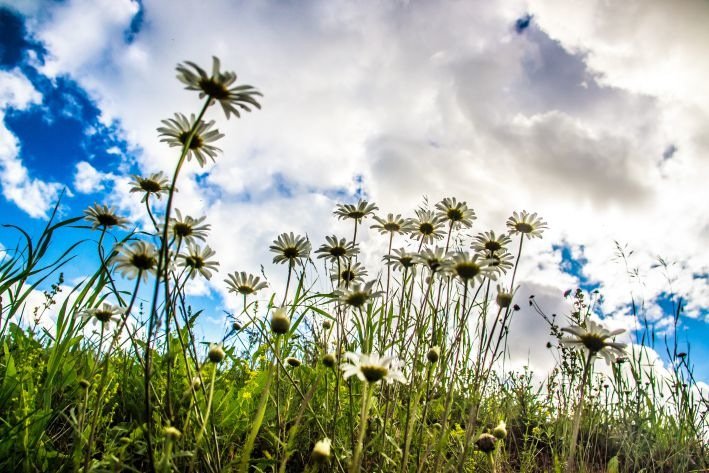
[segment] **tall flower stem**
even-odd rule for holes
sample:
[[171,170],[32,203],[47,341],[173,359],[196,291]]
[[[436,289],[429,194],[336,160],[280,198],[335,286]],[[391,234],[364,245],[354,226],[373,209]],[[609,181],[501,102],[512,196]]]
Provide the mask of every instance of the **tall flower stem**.
[[362,399],[360,415],[360,427],[355,450],[353,455],[352,464],[350,469],[350,473],[359,473],[361,469],[362,454],[364,441],[369,413],[371,396],[371,391],[369,383],[365,382],[363,385]]
[[[164,270],[164,280],[166,292],[168,291],[168,267],[169,250],[168,237],[169,223],[173,202],[176,184],[181,169],[190,150],[190,146],[203,116],[212,101],[212,97],[208,96],[183,145],[181,154],[176,165],[168,195],[165,212],[163,234],[162,232],[160,252],[158,259],[155,281],[151,306],[149,314],[149,319],[145,350],[144,373],[144,386],[145,406],[144,413],[146,424],[146,439],[148,452],[149,468],[150,473],[155,471],[155,462],[152,438],[152,410],[150,394],[151,360],[151,344],[153,331],[156,325],[158,300],[161,278]],[[170,309],[167,305],[164,309],[167,313]],[[164,303],[168,303],[167,297]]]

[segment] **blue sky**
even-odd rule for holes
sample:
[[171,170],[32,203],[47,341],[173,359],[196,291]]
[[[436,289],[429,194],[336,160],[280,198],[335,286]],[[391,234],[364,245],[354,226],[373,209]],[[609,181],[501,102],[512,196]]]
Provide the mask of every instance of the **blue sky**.
[[[669,12],[663,2],[629,2],[614,6],[592,1],[570,7],[564,2],[445,2],[434,7],[423,2],[382,2],[371,9],[355,2],[210,2],[195,12],[167,1],[97,0],[0,2],[0,117],[6,148],[0,147],[1,220],[38,232],[62,190],[60,217],[76,216],[94,202],[109,202],[139,225],[146,218],[128,187],[130,174],[170,170],[175,155],[157,139],[156,127],[175,111],[194,112],[199,102],[174,79],[174,65],[188,59],[208,68],[211,55],[264,92],[264,109],[236,121],[210,116],[227,136],[219,145],[225,152],[214,165],[188,168],[179,185],[178,207],[196,215],[208,214],[214,229],[209,243],[220,256],[222,271],[212,282],[195,288],[195,303],[205,305],[214,321],[204,323],[207,335],[222,329],[222,311],[237,308],[220,282],[228,271],[266,269],[276,290],[283,284],[284,272],[270,264],[267,246],[280,231],[306,232],[316,244],[327,234],[344,229],[329,216],[335,204],[364,196],[375,200],[383,211],[410,214],[426,195],[432,203],[450,194],[469,202],[479,215],[478,230],[501,229],[512,210],[536,210],[551,224],[544,240],[529,247],[522,276],[526,289],[547,303],[550,311],[565,311],[562,291],[575,286],[601,291],[608,324],[630,328],[629,295],[642,299],[657,331],[669,331],[672,297],[682,297],[687,305],[678,333],[683,346],[689,344],[696,361],[709,355],[707,319],[709,303],[707,242],[709,214],[701,203],[709,198],[702,176],[709,175],[709,99],[702,81],[709,71],[701,46],[709,10],[703,2],[687,2]],[[523,358],[544,352],[533,341],[544,333],[530,313],[520,324],[517,355]],[[614,240],[633,250],[627,268],[617,257]],[[0,243],[9,248],[16,243],[16,235],[6,229],[0,231]],[[709,381],[709,367],[697,363],[698,377]],[[68,279],[81,276],[81,264],[66,269]],[[92,244],[86,243],[79,259],[88,262]],[[658,255],[671,262],[667,270],[657,266]],[[71,230],[60,243],[67,244],[79,230]],[[640,278],[627,277],[636,268]]]

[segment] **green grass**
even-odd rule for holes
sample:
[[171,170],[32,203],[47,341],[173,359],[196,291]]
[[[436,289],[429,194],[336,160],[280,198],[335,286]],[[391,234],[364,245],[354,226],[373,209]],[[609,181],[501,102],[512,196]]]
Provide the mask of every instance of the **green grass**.
[[[142,195],[154,228],[131,233],[120,228],[111,208],[96,208],[87,218],[93,229],[80,217],[56,223],[54,217],[36,240],[16,226],[21,243],[0,259],[0,471],[240,471],[390,471],[394,472],[491,471],[678,472],[708,470],[707,401],[697,391],[689,356],[672,351],[671,372],[661,375],[648,366],[648,342],[654,335],[647,326],[621,360],[612,362],[608,377],[600,372],[603,361],[591,360],[584,377],[588,349],[576,350],[561,342],[565,325],[585,326],[596,309],[596,294],[571,293],[574,311],[554,317],[533,301],[510,300],[525,240],[542,234],[546,224],[535,215],[516,214],[508,221],[509,237],[473,234],[466,223],[473,218],[465,203],[448,200],[403,225],[406,235],[395,233],[395,217],[378,228],[389,243],[385,259],[400,263],[368,268],[371,284],[337,279],[362,258],[351,250],[373,223],[374,205],[339,205],[335,215],[352,223],[352,238],[343,240],[345,255],[321,260],[303,237],[282,236],[273,246],[288,281],[287,289],[265,300],[256,280],[236,275],[227,284],[243,303],[234,325],[218,340],[197,340],[194,329],[206,307],[192,307],[184,289],[190,277],[210,277],[212,254],[190,244],[190,235],[175,228],[172,191],[185,162],[208,143],[199,121],[210,108],[209,96],[198,118],[177,133],[181,146],[172,181],[154,176]],[[538,310],[540,324],[546,323],[559,363],[540,384],[529,371],[503,372],[510,325],[519,303]],[[256,90],[248,87],[219,95],[228,84],[223,76],[207,76],[209,87],[184,74],[182,78],[242,111],[258,106]],[[61,271],[76,253],[95,243],[96,265],[79,284],[67,290]],[[394,357],[347,368],[356,374],[346,378],[346,352]],[[66,248],[55,248],[56,233],[70,231],[80,236]],[[403,267],[395,246],[406,242],[416,264]],[[471,259],[470,243],[501,242],[501,249],[479,248]],[[487,452],[481,435],[495,432],[494,450]],[[139,290],[152,296],[146,305],[135,304]],[[313,446],[326,438],[332,440],[329,453]],[[178,219],[198,233],[201,222]],[[44,290],[41,304],[29,303],[36,292]],[[633,303],[634,316],[642,326],[643,312]],[[54,319],[51,331],[41,327],[46,318]],[[507,432],[494,428],[504,420]],[[287,320],[272,321],[275,313]]]

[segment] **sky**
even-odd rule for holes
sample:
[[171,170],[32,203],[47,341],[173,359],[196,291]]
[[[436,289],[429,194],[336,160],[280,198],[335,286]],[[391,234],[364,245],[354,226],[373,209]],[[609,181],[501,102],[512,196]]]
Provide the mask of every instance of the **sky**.
[[[37,232],[44,226],[61,194],[60,218],[75,216],[95,202],[113,205],[139,225],[146,223],[143,207],[130,190],[130,175],[172,170],[178,155],[158,139],[156,128],[175,113],[196,113],[201,102],[175,79],[175,65],[187,59],[209,69],[214,54],[239,80],[263,91],[263,109],[228,121],[216,108],[208,113],[226,137],[217,144],[224,152],[208,167],[186,166],[178,184],[177,207],[192,216],[207,215],[213,230],[208,241],[220,260],[220,273],[207,283],[196,281],[190,289],[198,303],[210,308],[204,324],[206,335],[224,328],[223,311],[239,307],[221,281],[231,271],[267,272],[273,291],[283,287],[286,272],[272,264],[267,247],[284,230],[307,235],[317,247],[327,234],[349,232],[351,228],[331,217],[335,204],[367,198],[382,210],[411,216],[425,197],[431,204],[452,195],[476,210],[475,231],[502,230],[513,210],[536,211],[550,224],[542,239],[527,245],[520,265],[518,301],[532,294],[549,313],[569,313],[563,291],[580,286],[603,294],[598,313],[610,327],[634,328],[629,302],[636,300],[660,336],[674,337],[672,315],[679,300],[685,305],[676,334],[682,350],[691,349],[698,378],[709,382],[709,367],[701,361],[709,355],[709,189],[709,112],[708,3],[702,0],[548,1],[282,1],[68,0],[62,1],[0,0],[0,220]],[[511,328],[512,365],[545,371],[555,362],[545,346],[549,330],[525,304]],[[374,232],[362,235],[372,259],[387,246]],[[1,230],[0,243],[7,248],[17,243],[17,233]],[[67,269],[71,279],[81,276],[79,264]],[[667,363],[663,347],[658,346],[658,364]]]

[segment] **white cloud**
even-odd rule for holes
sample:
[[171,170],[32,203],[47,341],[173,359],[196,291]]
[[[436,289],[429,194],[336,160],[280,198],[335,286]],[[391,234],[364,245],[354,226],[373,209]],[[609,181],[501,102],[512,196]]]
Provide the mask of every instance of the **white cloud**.
[[5,116],[8,109],[24,110],[33,105],[41,103],[42,96],[18,69],[10,71],[0,71],[0,180],[3,196],[31,216],[37,218],[46,218],[48,211],[59,195],[62,185],[54,182],[45,182],[39,179],[31,177],[20,156],[20,145],[16,137],[5,125]]
[[96,193],[102,191],[105,187],[103,183],[104,181],[115,177],[110,173],[104,173],[97,170],[89,163],[85,161],[81,161],[76,163],[73,183],[75,190],[81,193]]
[[[709,173],[709,116],[704,81],[709,74],[702,46],[709,41],[704,25],[707,12],[700,2],[687,2],[680,8],[661,2],[610,4],[603,2],[541,2],[528,6],[537,23],[520,36],[513,31],[514,20],[528,11],[526,2],[382,3],[376,8],[351,2],[316,1],[304,4],[209,2],[196,9],[176,7],[171,0],[144,1],[146,19],[141,33],[128,45],[121,38],[137,5],[126,0],[109,7],[74,1],[54,7],[52,16],[31,26],[53,55],[44,72],[72,74],[96,98],[106,122],[119,118],[130,144],[144,150],[139,159],[145,171],[172,170],[177,154],[157,140],[155,128],[175,111],[197,110],[200,102],[174,79],[174,64],[188,58],[209,69],[211,53],[221,57],[223,66],[264,91],[263,110],[226,123],[217,109],[208,113],[228,136],[218,144],[224,151],[206,178],[196,179],[195,163],[188,163],[179,182],[178,207],[193,215],[207,213],[214,229],[210,243],[222,259],[222,272],[245,269],[254,273],[262,263],[278,288],[284,272],[270,264],[267,246],[281,230],[308,233],[315,246],[338,225],[329,217],[335,191],[355,192],[357,175],[364,177],[362,187],[383,211],[410,213],[424,194],[433,202],[450,194],[469,202],[480,215],[475,230],[502,229],[510,211],[523,208],[537,211],[551,224],[543,242],[527,246],[519,282],[544,286],[551,299],[577,281],[557,269],[562,257],[550,244],[569,244],[588,259],[583,276],[600,284],[604,311],[621,322],[631,295],[652,305],[669,284],[653,264],[659,254],[681,267],[673,287],[688,299],[688,315],[697,316],[709,306],[707,280],[690,276],[709,273],[709,211],[699,203],[709,201],[705,178]],[[635,249],[631,264],[644,278],[629,279],[623,263],[615,257],[614,239]],[[123,181],[111,197],[138,216],[142,211]],[[84,14],[91,18],[86,32],[70,32]],[[678,151],[663,163],[662,154],[672,144]],[[682,21],[665,21],[676,13]],[[520,338],[519,356],[526,350]]]

